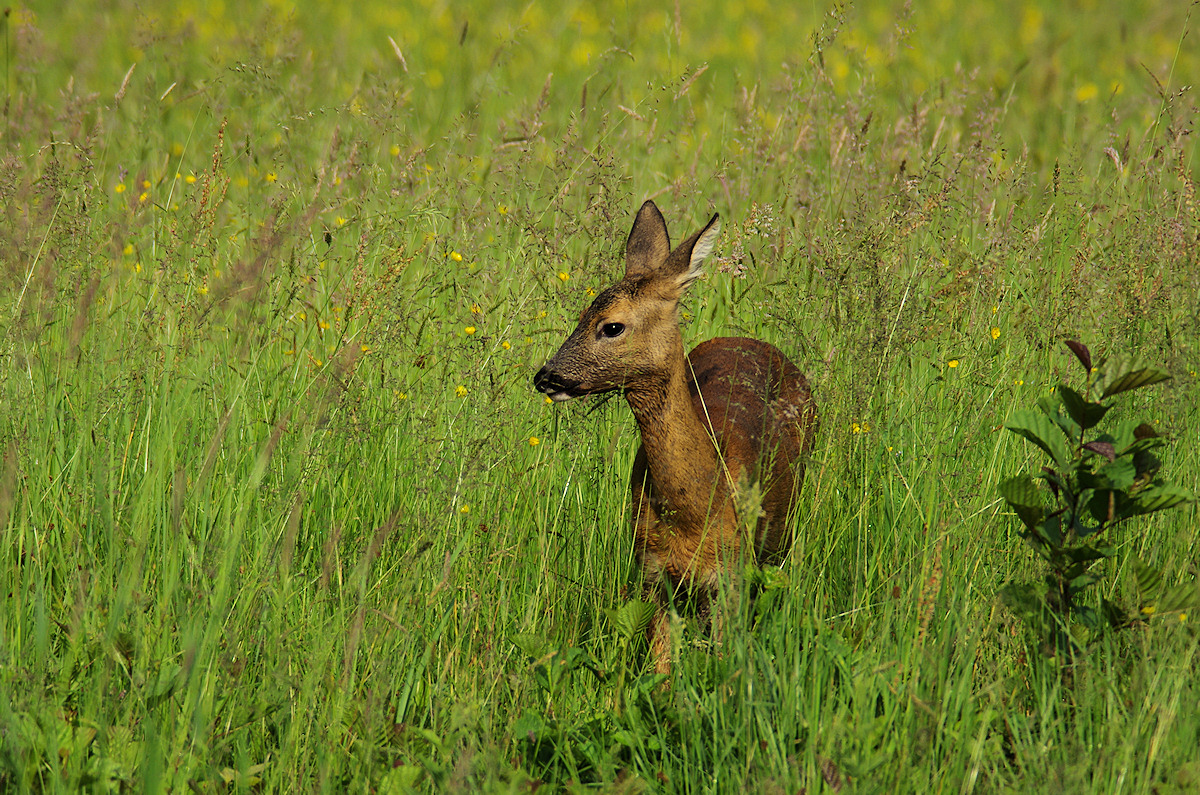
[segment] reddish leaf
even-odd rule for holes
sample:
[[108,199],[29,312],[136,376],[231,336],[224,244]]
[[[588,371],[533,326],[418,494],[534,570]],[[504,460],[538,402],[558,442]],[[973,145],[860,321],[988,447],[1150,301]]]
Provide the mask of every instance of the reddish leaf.
[[1140,440],[1150,438],[1154,438],[1159,435],[1152,426],[1146,423],[1142,423],[1137,426],[1134,431],[1135,439]]
[[1111,462],[1116,459],[1115,449],[1113,444],[1109,442],[1095,441],[1083,444],[1083,448],[1104,456]]
[[1065,343],[1076,356],[1084,368],[1086,372],[1090,373],[1092,368],[1092,361],[1089,350],[1085,344],[1075,340],[1066,340]]

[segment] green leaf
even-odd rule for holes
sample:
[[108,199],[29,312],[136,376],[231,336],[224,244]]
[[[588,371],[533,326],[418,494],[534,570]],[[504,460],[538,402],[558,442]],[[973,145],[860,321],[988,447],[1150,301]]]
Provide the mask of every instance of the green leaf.
[[1042,522],[1032,528],[1037,537],[1056,550],[1062,548],[1063,538],[1061,516],[1056,514],[1045,518]]
[[637,600],[632,600],[615,609],[606,611],[619,637],[625,640],[632,640],[638,637],[643,633],[653,617],[656,610],[655,604],[649,601]]
[[1108,622],[1110,627],[1114,629],[1119,629],[1127,627],[1131,625],[1133,621],[1131,614],[1119,605],[1101,596],[1101,607],[1105,617]]
[[1072,442],[1081,437],[1082,431],[1080,426],[1065,409],[1061,398],[1056,389],[1055,393],[1038,400],[1038,407],[1061,431],[1068,441]]
[[1161,572],[1149,566],[1139,559],[1134,557],[1134,567],[1142,603],[1142,614],[1153,615],[1158,613],[1179,612],[1183,613],[1200,611],[1200,581],[1193,581],[1166,587]]
[[1076,391],[1064,385],[1060,385],[1058,389],[1062,405],[1074,422],[1078,424],[1082,430],[1087,430],[1097,425],[1108,411],[1110,407],[1086,399]]
[[1070,572],[1071,577],[1068,583],[1068,589],[1072,596],[1077,595],[1100,580],[1100,576],[1091,570],[1086,570],[1078,573]]
[[1045,414],[1027,410],[1023,410],[1015,413],[1004,427],[1032,442],[1048,454],[1060,467],[1064,467],[1070,457],[1060,431]]
[[1086,504],[1086,508],[1094,519],[1102,525],[1112,521],[1116,518],[1116,503],[1114,492],[1110,490],[1096,490]]
[[546,656],[552,650],[552,644],[546,639],[533,633],[520,633],[512,637],[512,641],[526,656],[532,660],[537,660]]
[[1195,500],[1194,496],[1187,489],[1171,484],[1152,485],[1137,493],[1134,501],[1140,509],[1138,513],[1144,514],[1172,508]]
[[1000,494],[1010,505],[1024,524],[1031,529],[1036,527],[1041,521],[1044,514],[1044,501],[1041,493],[1032,478],[1027,475],[1018,475],[1001,482],[999,489]]
[[1097,544],[1095,545],[1084,545],[1072,548],[1064,551],[1065,556],[1072,561],[1076,563],[1093,561],[1111,557],[1115,551],[1110,544]]
[[1143,599],[1150,598],[1162,588],[1162,578],[1160,572],[1144,563],[1140,558],[1133,557],[1133,565],[1138,589]]
[[1099,367],[1100,373],[1097,382],[1102,387],[1101,400],[1120,393],[1159,383],[1172,377],[1168,372],[1159,368],[1147,367],[1136,364],[1129,356],[1113,356]]
[[535,744],[545,732],[546,726],[544,719],[537,711],[527,710],[517,720],[513,725],[513,740],[527,741]]
[[1129,488],[1133,483],[1137,473],[1131,457],[1122,456],[1100,468],[1094,474],[1094,483],[1091,487],[1097,489],[1123,490]]

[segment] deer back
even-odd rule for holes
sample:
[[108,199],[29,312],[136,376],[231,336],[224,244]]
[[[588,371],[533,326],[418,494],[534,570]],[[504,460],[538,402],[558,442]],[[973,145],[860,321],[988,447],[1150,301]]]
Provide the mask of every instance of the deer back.
[[714,338],[699,345],[688,355],[692,377],[688,383],[696,413],[710,428],[734,488],[758,485],[762,513],[756,525],[755,552],[759,563],[773,563],[786,553],[791,541],[788,513],[802,478],[816,423],[816,409],[807,380],[782,352],[770,344],[750,338]]

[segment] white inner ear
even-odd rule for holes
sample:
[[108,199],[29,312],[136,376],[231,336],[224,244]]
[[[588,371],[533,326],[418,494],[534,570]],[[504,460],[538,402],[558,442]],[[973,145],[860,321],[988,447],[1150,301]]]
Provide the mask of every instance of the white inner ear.
[[720,233],[721,223],[719,219],[700,235],[693,248],[688,270],[680,279],[681,285],[685,287],[695,280],[702,274],[704,261],[711,252]]

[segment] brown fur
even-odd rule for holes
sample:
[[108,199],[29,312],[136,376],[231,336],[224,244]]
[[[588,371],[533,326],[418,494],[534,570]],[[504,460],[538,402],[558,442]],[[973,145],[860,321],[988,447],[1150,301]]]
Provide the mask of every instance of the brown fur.
[[[776,348],[760,340],[722,337],[702,343],[685,359],[676,309],[684,289],[695,279],[719,229],[718,217],[672,251],[662,215],[651,201],[640,209],[626,246],[626,275],[622,281],[602,292],[582,315],[578,327],[534,379],[537,388],[558,400],[622,389],[643,437],[631,474],[633,530],[648,594],[659,607],[648,631],[657,670],[670,670],[670,647],[664,585],[696,599],[703,614],[708,612],[720,575],[735,570],[744,553],[760,564],[779,563],[792,543],[788,515],[804,473],[804,462],[816,425],[816,407],[804,375]],[[750,501],[737,495],[755,485],[761,490],[761,514],[756,518],[737,515]],[[743,527],[755,527],[752,547],[743,549]]]

